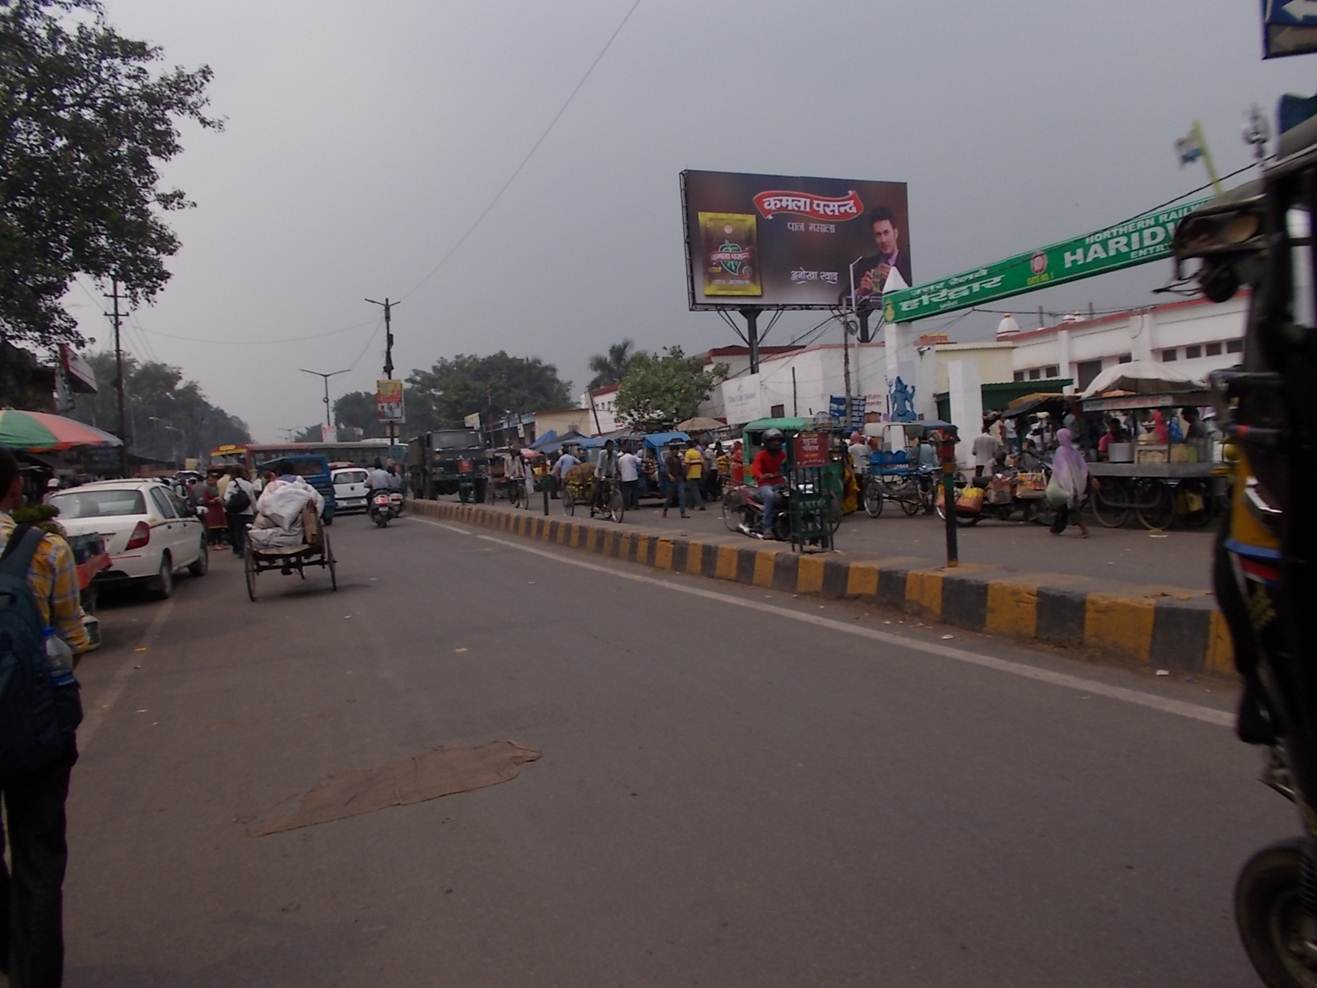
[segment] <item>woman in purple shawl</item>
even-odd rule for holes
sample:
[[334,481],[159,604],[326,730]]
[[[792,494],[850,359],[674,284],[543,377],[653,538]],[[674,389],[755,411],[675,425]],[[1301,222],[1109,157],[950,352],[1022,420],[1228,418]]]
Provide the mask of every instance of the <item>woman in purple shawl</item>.
[[1090,484],[1087,460],[1073,445],[1071,431],[1065,427],[1057,431],[1056,437],[1059,445],[1053,456],[1052,467],[1052,481],[1066,496],[1065,503],[1056,507],[1055,518],[1050,531],[1057,535],[1061,534],[1070,523],[1076,524],[1081,532],[1081,537],[1087,538],[1089,533],[1081,517],[1082,502]]

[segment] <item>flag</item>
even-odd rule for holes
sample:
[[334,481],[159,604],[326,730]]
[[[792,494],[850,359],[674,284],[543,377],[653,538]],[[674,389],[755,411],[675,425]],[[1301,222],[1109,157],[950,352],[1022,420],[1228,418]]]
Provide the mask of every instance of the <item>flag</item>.
[[1196,121],[1189,133],[1184,137],[1177,139],[1174,143],[1175,150],[1178,156],[1181,167],[1202,158],[1204,154],[1204,143],[1200,126]]

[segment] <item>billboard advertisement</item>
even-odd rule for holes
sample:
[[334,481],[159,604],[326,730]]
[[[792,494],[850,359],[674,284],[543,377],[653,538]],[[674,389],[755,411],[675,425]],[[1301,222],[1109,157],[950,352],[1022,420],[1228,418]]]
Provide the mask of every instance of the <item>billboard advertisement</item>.
[[378,379],[376,395],[377,413],[378,420],[385,424],[404,424],[404,414],[403,381],[388,379]]
[[680,176],[684,221],[689,302],[692,309],[756,307],[827,310],[849,301],[853,267],[857,302],[878,309],[887,275],[893,268],[911,285],[907,190],[905,182],[855,180],[686,170]]

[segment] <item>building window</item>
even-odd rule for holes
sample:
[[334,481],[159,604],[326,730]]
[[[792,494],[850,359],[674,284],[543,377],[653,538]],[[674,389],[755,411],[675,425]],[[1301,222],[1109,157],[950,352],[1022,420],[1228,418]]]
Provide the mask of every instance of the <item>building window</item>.
[[1205,345],[1204,352],[1206,356],[1219,356],[1222,352],[1222,342],[1213,342]]
[[779,418],[784,417],[784,404],[776,404],[771,406],[770,413],[770,417],[775,418]]
[[1099,360],[1081,361],[1076,366],[1076,384],[1079,391],[1084,391],[1101,372],[1102,368],[1100,358]]
[[1045,374],[1048,379],[1055,379],[1059,377],[1059,368],[1055,365],[1051,365],[1045,368]]
[[1025,371],[1018,370],[1013,373],[1013,380],[1016,382],[1025,381]]
[[1033,368],[1028,373],[1028,380],[1039,380],[1041,376],[1041,370],[1037,368]]
[[1185,359],[1194,359],[1202,357],[1202,348],[1199,344],[1185,347]]
[[1243,339],[1233,339],[1226,341],[1226,353],[1243,353]]
[[1132,362],[1132,356],[1129,352],[1121,355],[1117,359],[1117,364],[1126,364]]
[[1161,350],[1161,360],[1164,362],[1172,362],[1176,360],[1178,355],[1178,351],[1175,347]]

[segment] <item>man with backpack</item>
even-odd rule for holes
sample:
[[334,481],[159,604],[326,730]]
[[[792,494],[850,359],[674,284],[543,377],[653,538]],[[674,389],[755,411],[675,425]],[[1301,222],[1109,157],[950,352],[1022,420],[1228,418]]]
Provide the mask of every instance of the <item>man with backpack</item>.
[[9,977],[13,988],[58,988],[63,973],[62,886],[67,860],[65,805],[71,770],[77,759],[76,729],[82,718],[78,686],[72,674],[72,659],[90,645],[82,620],[74,557],[68,542],[27,525],[16,525],[9,512],[23,504],[22,481],[14,453],[0,446],[0,600],[6,605],[0,608],[0,796],[4,809],[0,848],[8,839],[10,866],[0,857],[0,972]]
[[247,526],[254,520],[255,512],[256,490],[247,478],[245,469],[238,467],[233,470],[230,482],[221,496],[225,508],[232,547],[236,556],[243,556]]

